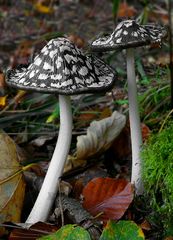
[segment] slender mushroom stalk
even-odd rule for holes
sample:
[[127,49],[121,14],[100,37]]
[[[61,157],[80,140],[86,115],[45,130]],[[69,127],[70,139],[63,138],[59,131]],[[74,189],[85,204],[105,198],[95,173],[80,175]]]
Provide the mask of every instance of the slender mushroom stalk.
[[150,44],[155,43],[161,43],[161,41],[167,34],[166,30],[162,27],[153,25],[140,25],[133,20],[125,20],[127,21],[120,22],[115,29],[112,34],[102,38],[97,39],[91,43],[91,49],[94,51],[107,51],[121,49],[126,49],[127,59],[126,58],[127,64],[127,76],[128,86],[129,108],[129,113],[131,134],[132,156],[132,168],[131,181],[135,186],[136,194],[139,195],[143,193],[143,186],[142,182],[141,169],[140,148],[142,144],[142,136],[140,124],[139,110],[137,100],[137,90],[135,73],[134,56],[134,48],[141,46]]
[[131,181],[134,185],[135,183],[135,187],[138,191],[138,195],[143,193],[143,185],[141,179],[141,168],[140,153],[140,149],[142,145],[142,137],[141,130],[139,113],[139,109],[137,99],[137,90],[136,79],[135,70],[134,53],[134,49],[130,48],[126,50],[127,58],[127,77],[128,89],[129,109],[130,127],[131,137],[132,157],[132,168]]
[[46,221],[47,219],[58,190],[58,183],[62,174],[64,166],[70,147],[72,131],[72,117],[70,101],[70,95],[86,93],[94,93],[107,90],[113,87],[117,76],[115,71],[101,60],[97,58],[89,56],[85,56],[81,50],[79,49],[66,38],[56,38],[58,39],[53,39],[42,49],[40,54],[36,56],[33,63],[28,66],[23,66],[14,70],[10,70],[7,72],[6,81],[8,85],[25,90],[31,90],[39,92],[59,94],[60,118],[60,127],[58,140],[43,184],[37,199],[29,216],[26,221],[27,225],[35,223],[39,221]]
[[70,96],[60,95],[59,95],[60,117],[60,126],[58,139],[56,145],[50,164],[47,172],[41,189],[35,203],[29,216],[26,221],[26,223],[35,223],[41,220],[42,221],[46,221],[56,196],[58,187],[58,184],[64,168],[65,162],[67,158],[69,151],[71,142],[72,130],[72,118],[71,103]]

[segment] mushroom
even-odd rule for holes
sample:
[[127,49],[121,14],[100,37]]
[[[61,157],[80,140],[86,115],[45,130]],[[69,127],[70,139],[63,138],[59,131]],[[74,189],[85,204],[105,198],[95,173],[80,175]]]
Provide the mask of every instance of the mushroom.
[[57,38],[49,41],[45,47],[41,50],[40,54],[35,57],[33,62],[27,67],[23,66],[16,69],[7,71],[6,80],[7,84],[13,87],[28,90],[46,93],[53,93],[59,96],[60,116],[60,124],[59,135],[55,149],[47,172],[41,189],[31,212],[25,223],[32,224],[39,221],[45,221],[47,218],[57,193],[59,178],[61,177],[66,159],[70,148],[72,132],[72,116],[70,100],[70,95],[86,93],[93,93],[107,90],[113,87],[116,77],[115,71],[101,60],[91,56],[85,56],[82,51],[77,48],[72,42],[65,38]]
[[134,53],[134,48],[145,45],[156,43],[160,44],[163,38],[166,37],[167,32],[163,27],[156,25],[148,24],[150,25],[140,25],[134,20],[126,20],[119,23],[115,29],[112,34],[97,39],[91,43],[91,49],[94,51],[105,51],[126,49],[126,56],[127,76],[128,88],[129,110],[130,126],[131,134],[132,156],[132,168],[131,181],[135,186],[137,196],[143,193],[143,186],[141,176],[141,167],[140,152],[140,148],[142,144],[142,136],[141,132],[139,112],[137,98],[137,89],[135,72]]

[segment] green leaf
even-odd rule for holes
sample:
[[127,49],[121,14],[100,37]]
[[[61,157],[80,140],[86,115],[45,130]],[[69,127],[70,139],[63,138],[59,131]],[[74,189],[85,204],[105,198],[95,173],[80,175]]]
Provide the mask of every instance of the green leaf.
[[145,240],[144,235],[140,227],[138,227],[138,225],[132,221],[128,221],[122,220],[116,223],[117,222],[110,220],[112,221],[108,221],[108,222],[102,233],[102,234],[99,240]]
[[128,100],[124,99],[121,100],[121,99],[117,100],[116,99],[115,103],[121,105],[128,104]]
[[39,240],[78,240],[76,239],[85,240],[91,240],[89,233],[83,228],[75,225],[73,224],[69,224],[62,227],[56,233],[46,236],[43,237],[38,239]]
[[55,119],[59,118],[60,114],[59,104],[57,105],[56,106],[54,110],[48,118],[47,117],[46,123],[52,123]]

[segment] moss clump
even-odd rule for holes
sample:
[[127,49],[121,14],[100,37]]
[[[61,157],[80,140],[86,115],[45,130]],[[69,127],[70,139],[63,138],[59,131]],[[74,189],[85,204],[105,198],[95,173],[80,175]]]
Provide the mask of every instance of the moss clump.
[[142,151],[143,169],[143,179],[146,192],[150,200],[151,208],[156,212],[157,218],[159,214],[159,221],[161,221],[163,225],[164,229],[167,233],[173,233],[173,123],[169,123],[169,125],[161,132],[152,136],[144,147]]

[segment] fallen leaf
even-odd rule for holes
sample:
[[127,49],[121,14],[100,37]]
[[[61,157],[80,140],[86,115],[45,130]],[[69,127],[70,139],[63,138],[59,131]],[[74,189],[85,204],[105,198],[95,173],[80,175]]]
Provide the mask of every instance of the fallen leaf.
[[78,48],[83,48],[85,45],[85,40],[82,38],[76,35],[72,34],[68,36],[68,39],[74,43]]
[[93,112],[94,113],[88,112],[83,112],[85,113],[81,113],[78,118],[78,121],[83,123],[84,122],[90,122],[94,120],[96,118],[97,114]]
[[140,225],[140,226],[143,230],[150,231],[151,229],[151,224],[146,220],[144,220]]
[[86,165],[87,161],[84,159],[77,159],[77,158],[70,155],[69,155],[66,161],[63,172],[65,173],[70,171],[75,168],[82,167],[84,167]]
[[4,107],[6,104],[7,94],[6,96],[0,97],[0,107]]
[[108,175],[107,171],[96,165],[97,166],[91,167],[85,171],[76,175],[70,182],[73,188],[72,189],[72,193],[75,198],[76,199],[80,199],[81,194],[83,189],[86,184],[94,178],[99,177],[107,177]]
[[69,224],[62,227],[55,233],[51,235],[45,236],[41,238],[37,239],[40,240],[52,240],[56,239],[65,240],[73,240],[77,239],[84,240],[91,240],[89,233],[83,228],[79,226],[77,226],[73,224]]
[[23,229],[22,226],[20,230],[20,228],[15,228],[15,224],[14,227],[14,229],[12,230],[8,239],[9,240],[20,240],[29,239],[34,240],[47,234],[51,234],[56,231],[57,231],[58,227],[51,224],[40,222],[37,223],[33,225],[28,229]]
[[108,222],[102,233],[102,234],[99,240],[144,240],[145,238],[141,228],[134,222],[132,221],[128,221],[122,220],[118,222],[117,223],[113,221],[108,221]]
[[127,123],[125,127],[123,129],[119,135],[113,142],[111,146],[107,152],[107,158],[109,158],[109,161],[112,162],[118,161],[122,163],[124,159],[128,159],[131,153],[131,148],[130,131],[129,124]]
[[111,116],[112,113],[109,107],[107,107],[103,109],[99,117],[99,119],[103,119]]
[[130,17],[131,17],[135,16],[136,12],[137,12],[135,8],[133,6],[129,6],[126,2],[121,2],[123,3],[120,3],[118,14],[118,17],[120,18],[127,17],[125,18]]
[[94,216],[98,215],[98,214],[102,213],[102,214],[99,218],[103,220],[107,220],[111,219],[118,220],[123,216],[125,212],[128,208],[133,199],[133,189],[131,183],[128,182],[124,179],[102,178],[96,178],[92,180],[84,187],[82,194],[84,196],[83,207],[88,211]]
[[78,136],[77,139],[77,149],[76,153],[77,159],[86,159],[97,154],[99,154],[107,150],[115,139],[120,133],[124,127],[126,122],[126,120],[125,116],[116,111],[114,111],[112,115],[110,117],[103,119],[99,121],[94,121],[92,122],[87,130],[87,135]]
[[42,4],[43,3],[39,2],[35,4],[34,5],[35,10],[41,13],[46,14],[52,14],[53,12],[53,8]]
[[24,195],[25,191],[25,184],[22,173],[21,172],[22,168],[19,163],[18,159],[18,155],[14,141],[5,133],[1,130],[0,133],[0,157],[1,155],[0,162],[0,194],[1,198],[0,205],[0,222],[10,221],[15,222],[20,222],[20,217],[23,204]]
[[141,124],[142,132],[142,137],[143,141],[146,141],[149,137],[151,133],[151,131],[147,125],[143,123]]

